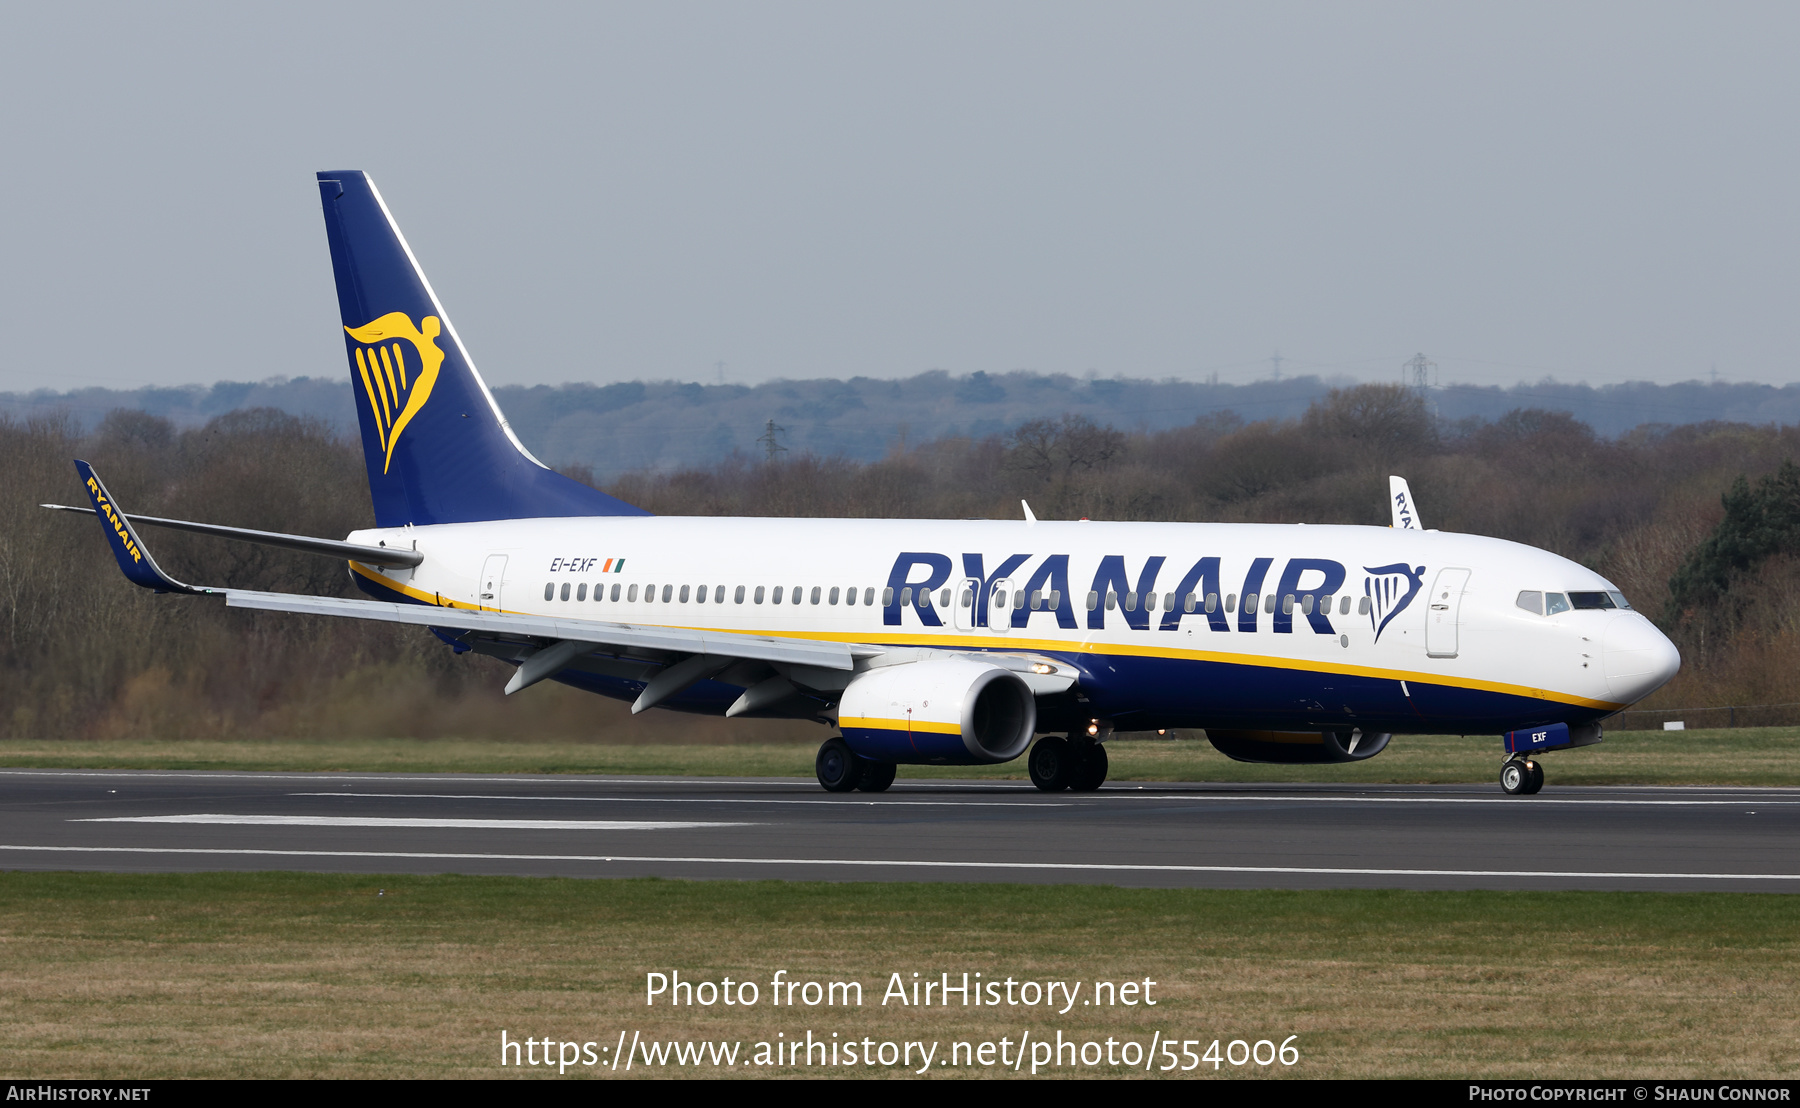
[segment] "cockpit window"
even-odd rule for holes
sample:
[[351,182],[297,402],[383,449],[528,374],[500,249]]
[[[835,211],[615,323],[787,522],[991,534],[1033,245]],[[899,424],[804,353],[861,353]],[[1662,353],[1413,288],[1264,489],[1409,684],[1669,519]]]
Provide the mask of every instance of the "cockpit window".
[[1616,607],[1626,610],[1634,610],[1621,592],[1614,590],[1607,593],[1612,599]]
[[1543,615],[1543,593],[1539,591],[1521,591],[1518,595],[1516,602],[1516,607],[1535,614]]
[[1578,610],[1601,609],[1609,609],[1615,607],[1609,592],[1570,592],[1569,597],[1572,607]]
[[1566,596],[1561,593],[1546,593],[1545,615],[1552,615],[1570,610],[1570,605]]

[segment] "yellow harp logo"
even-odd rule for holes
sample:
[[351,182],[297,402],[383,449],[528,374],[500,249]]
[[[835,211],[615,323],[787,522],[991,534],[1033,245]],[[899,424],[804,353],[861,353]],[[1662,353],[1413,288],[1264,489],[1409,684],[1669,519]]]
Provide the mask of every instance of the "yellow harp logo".
[[[357,343],[355,358],[365,393],[375,419],[386,473],[395,447],[403,431],[428,400],[445,356],[435,343],[442,327],[437,316],[424,316],[418,329],[404,312],[392,312],[357,328],[344,328]],[[414,350],[410,364],[405,352],[408,345]]]

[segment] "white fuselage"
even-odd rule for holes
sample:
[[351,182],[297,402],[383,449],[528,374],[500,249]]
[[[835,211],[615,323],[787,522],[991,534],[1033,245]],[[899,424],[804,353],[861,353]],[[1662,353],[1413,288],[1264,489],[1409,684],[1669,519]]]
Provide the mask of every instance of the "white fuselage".
[[1615,606],[1544,613],[1521,608],[1521,594],[1617,594],[1604,577],[1560,556],[1507,541],[1460,534],[1354,526],[659,517],[550,518],[358,531],[351,541],[415,547],[425,558],[414,570],[355,568],[359,585],[382,598],[637,625],[659,625],[905,647],[1043,654],[1075,664],[1098,708],[1164,726],[1203,726],[1225,717],[1300,726],[1363,718],[1399,730],[1475,730],[1548,718],[1595,719],[1625,707],[1666,682],[1680,665],[1676,650],[1642,614]]

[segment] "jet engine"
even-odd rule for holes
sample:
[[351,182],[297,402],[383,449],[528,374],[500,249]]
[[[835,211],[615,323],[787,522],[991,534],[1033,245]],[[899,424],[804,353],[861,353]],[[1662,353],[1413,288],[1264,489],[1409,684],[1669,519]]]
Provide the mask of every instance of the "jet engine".
[[1036,725],[1036,702],[1030,689],[1019,675],[984,662],[966,658],[942,658],[873,668],[853,678],[840,697],[838,722],[846,743],[860,756],[877,761],[910,764],[981,764],[1006,762],[1021,755],[1029,744]]
[[1359,761],[1374,757],[1386,747],[1391,737],[1389,733],[1366,733],[1358,729],[1315,732],[1293,732],[1254,730],[1229,730],[1207,729],[1207,737],[1214,747],[1234,760],[1245,762],[1291,764],[1326,764]]

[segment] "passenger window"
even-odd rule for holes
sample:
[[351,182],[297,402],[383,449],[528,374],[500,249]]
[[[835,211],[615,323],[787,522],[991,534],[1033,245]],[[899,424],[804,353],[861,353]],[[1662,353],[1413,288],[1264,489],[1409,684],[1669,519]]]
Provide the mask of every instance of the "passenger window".
[[[672,602],[671,601],[674,586],[666,584],[662,587],[661,600],[664,604]],[[684,586],[683,592],[687,591]],[[685,600],[685,594],[683,599]]]
[[1014,590],[1012,606],[1015,610],[1022,610],[1024,607],[1026,595],[1022,590]]
[[690,595],[690,585],[681,586],[678,594],[680,603],[688,603]]
[[735,603],[740,605],[745,602],[746,594],[746,587],[742,585],[738,585],[735,589],[733,598]]
[[568,581],[561,584],[560,595],[560,599],[565,602],[569,600],[571,595],[572,587]]
[[[610,595],[610,600],[615,603],[620,601],[622,585],[615,583],[611,586]],[[633,588],[633,599],[635,599],[635,585]]]
[[1138,594],[1134,591],[1128,591],[1124,598],[1124,610],[1129,612],[1136,611],[1137,607]]
[[894,601],[894,588],[891,586],[883,588],[882,599],[883,606],[891,606]]
[[1286,594],[1281,601],[1281,612],[1285,615],[1292,615],[1295,607],[1295,598],[1293,594]]
[[1052,609],[1060,609],[1060,590],[1051,590],[1049,594],[1049,602],[1048,606]]
[[1217,611],[1219,597],[1218,594],[1209,593],[1206,595],[1204,607],[1206,613],[1211,614]]
[[1004,609],[1007,605],[1007,591],[1003,588],[996,590],[993,595],[993,607],[997,609]]
[[874,587],[869,587],[865,589],[863,604],[866,606],[874,606]]
[[1314,596],[1311,594],[1304,594],[1302,601],[1302,613],[1309,617],[1313,614],[1314,608]]
[[1089,612],[1097,609],[1099,602],[1099,593],[1096,591],[1090,591],[1087,597],[1086,608]]
[[1531,591],[1527,590],[1519,593],[1516,600],[1516,607],[1538,615],[1543,615],[1543,593],[1539,591]]
[[[803,586],[793,586],[790,591],[790,603],[794,605],[802,604],[804,588]],[[814,602],[817,603],[816,589],[815,594]]]
[[1235,611],[1236,598],[1236,594],[1227,594],[1224,607],[1226,613],[1231,613]]
[[[1172,610],[1175,606],[1175,593],[1171,592],[1164,595],[1163,608],[1166,611]],[[1189,607],[1191,611],[1191,594],[1187,594],[1190,601]]]
[[1276,602],[1276,594],[1272,594],[1263,595],[1263,610],[1265,614],[1272,614],[1274,610]]
[[973,590],[968,588],[964,588],[961,594],[959,603],[961,608],[968,609],[972,607],[973,597]]
[[847,606],[854,606],[857,602],[857,596],[858,590],[853,587],[844,590],[844,601]]
[[840,589],[837,587],[832,587],[829,591],[827,599],[828,604],[834,606],[838,604],[840,597]]
[[1339,615],[1347,615],[1350,613],[1352,602],[1352,597],[1347,594],[1340,599]]
[[1257,606],[1258,600],[1258,594],[1252,593],[1245,593],[1243,599],[1243,607],[1246,612],[1254,612]]
[[1553,615],[1570,610],[1570,605],[1566,596],[1561,593],[1547,593],[1545,615]]
[[554,592],[555,586],[554,582],[549,582],[545,584],[544,595],[544,600],[549,601],[554,599]]
[[772,604],[779,605],[783,603],[784,590],[782,586],[774,586],[772,593]]
[[1109,590],[1106,595],[1106,611],[1113,611],[1118,607],[1119,597],[1115,591]]
[[901,606],[911,606],[913,599],[913,589],[910,587],[905,587],[901,589],[900,598],[900,602]]
[[941,590],[938,600],[938,606],[942,607],[947,609],[950,605],[952,590],[947,587]]
[[763,603],[765,599],[765,586],[757,586],[754,590],[752,598],[754,603],[759,605]]
[[[627,602],[635,602],[638,600],[639,587],[636,583],[629,586],[627,594]],[[618,586],[614,586],[614,599],[617,599],[617,594]]]
[[1359,599],[1356,612],[1360,615],[1366,615],[1370,613],[1371,602],[1369,597],[1365,595]]

